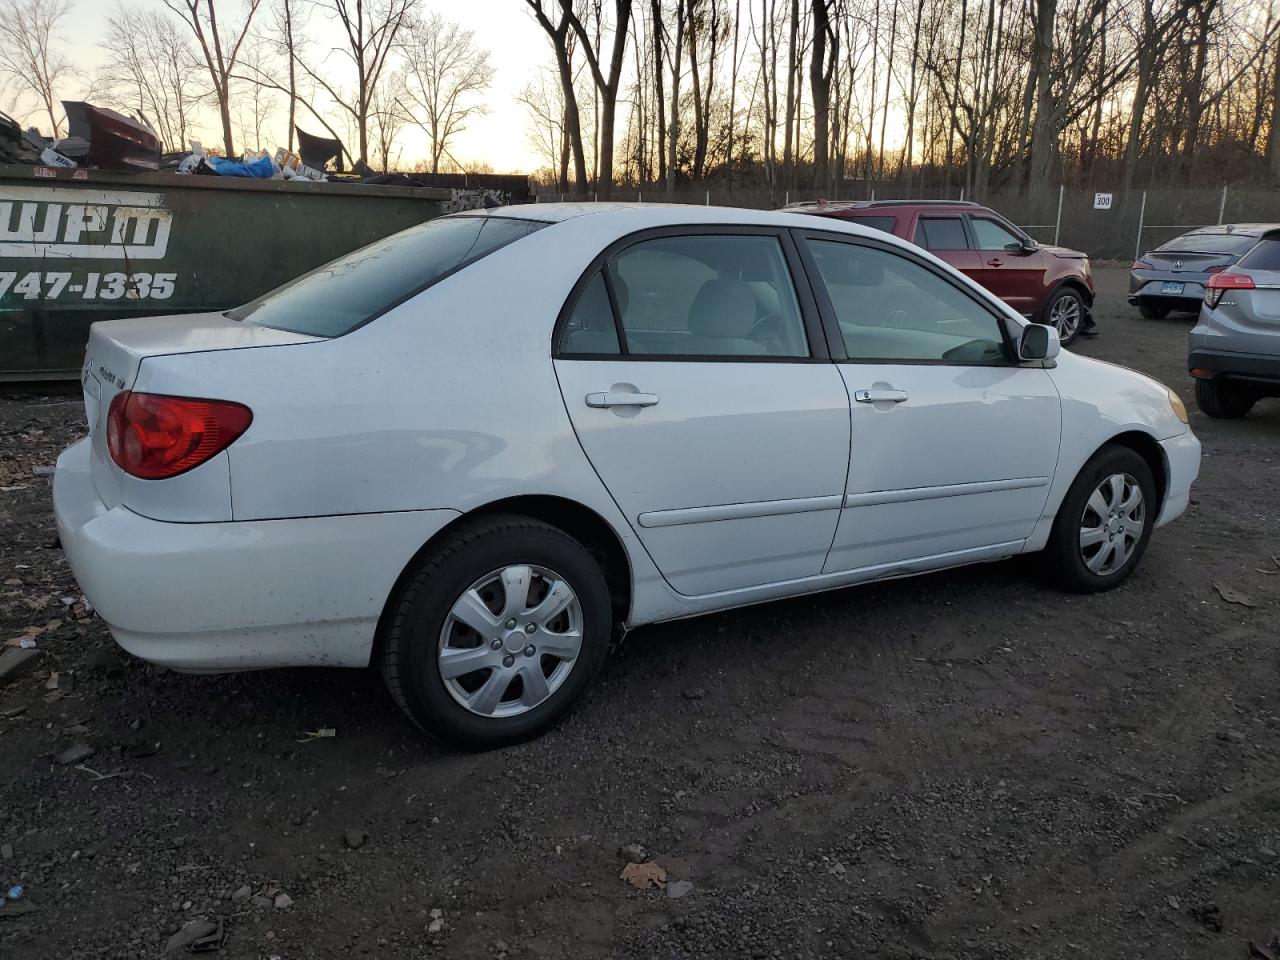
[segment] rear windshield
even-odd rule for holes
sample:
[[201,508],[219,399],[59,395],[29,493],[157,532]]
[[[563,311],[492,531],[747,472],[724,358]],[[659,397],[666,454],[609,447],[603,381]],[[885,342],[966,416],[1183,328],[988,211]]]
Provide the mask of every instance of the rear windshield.
[[1238,261],[1237,267],[1273,271],[1280,271],[1280,235],[1272,235],[1263,239],[1248,253]]
[[509,243],[545,227],[544,222],[489,216],[458,216],[432,220],[384,238],[318,268],[226,314],[231,318],[313,336],[334,337],[351,331],[454,272]]
[[1192,252],[1226,254],[1240,254],[1248,250],[1257,240],[1257,235],[1251,235],[1216,233],[1189,233],[1170,241],[1158,248],[1156,252]]
[[856,224],[885,232],[892,233],[895,227],[896,219],[891,216],[884,216],[864,217],[863,216],[851,218]]

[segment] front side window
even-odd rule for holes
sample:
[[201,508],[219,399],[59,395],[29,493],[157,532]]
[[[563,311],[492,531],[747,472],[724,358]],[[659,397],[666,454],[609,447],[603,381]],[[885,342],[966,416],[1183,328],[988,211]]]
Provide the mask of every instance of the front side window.
[[914,261],[880,249],[833,241],[807,240],[831,303],[849,359],[871,361],[930,361],[963,364],[993,364],[1007,361],[998,318],[950,283]]
[[964,250],[969,248],[962,220],[958,217],[922,217],[918,220],[913,243],[929,250]]
[[543,222],[492,216],[459,216],[430,220],[351,252],[227,313],[229,318],[318,337],[335,337],[347,333],[460,268],[546,226]]
[[1022,239],[997,221],[987,218],[973,217],[971,221],[978,249],[984,251],[1002,251],[1012,248],[1021,249]]
[[780,241],[774,236],[699,235],[661,238],[640,242],[620,252],[607,266],[628,354],[689,357],[809,357],[801,313]]

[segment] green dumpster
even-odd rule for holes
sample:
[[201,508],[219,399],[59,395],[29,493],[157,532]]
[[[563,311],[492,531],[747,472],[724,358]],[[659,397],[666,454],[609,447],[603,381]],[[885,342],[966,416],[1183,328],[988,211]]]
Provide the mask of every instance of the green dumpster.
[[224,309],[247,301],[312,268],[391,233],[439,215],[451,197],[450,190],[377,185],[234,179],[160,173],[136,174],[0,165],[0,381],[44,380],[78,376],[91,322],[113,318]]

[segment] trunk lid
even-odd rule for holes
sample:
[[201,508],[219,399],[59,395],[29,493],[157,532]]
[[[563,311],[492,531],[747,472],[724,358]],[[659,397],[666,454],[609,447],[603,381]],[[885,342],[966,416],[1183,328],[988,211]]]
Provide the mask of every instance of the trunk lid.
[[177,316],[137,318],[97,322],[92,325],[81,378],[92,451],[91,476],[97,493],[108,507],[115,507],[124,501],[123,485],[126,476],[111,459],[106,444],[106,418],[112,399],[119,393],[132,387],[146,357],[286,345],[313,342],[319,338],[231,320],[218,312]]
[[1238,254],[1231,254],[1189,251],[1163,251],[1156,250],[1142,257],[1154,270],[1195,274],[1202,274],[1214,267],[1226,267],[1232,265],[1238,258]]

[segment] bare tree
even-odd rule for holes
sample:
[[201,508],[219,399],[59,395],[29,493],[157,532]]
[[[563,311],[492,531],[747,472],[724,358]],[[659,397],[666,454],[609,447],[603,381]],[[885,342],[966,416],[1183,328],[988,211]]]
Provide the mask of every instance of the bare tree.
[[316,84],[325,90],[354,125],[359,145],[359,162],[367,161],[369,120],[377,90],[392,53],[396,50],[401,32],[411,24],[420,0],[312,0],[322,9],[328,12],[341,30],[345,45],[333,50],[350,62],[356,76],[354,96],[343,95],[322,62],[314,67],[301,59],[298,64]]
[[557,21],[553,22],[543,5],[543,0],[525,0],[539,25],[550,39],[554,52],[564,106],[564,120],[573,160],[575,173],[575,186],[580,191],[586,191],[587,177],[578,97],[574,82],[573,56],[575,48],[574,42],[575,36],[571,29],[572,10],[561,7]]
[[463,131],[470,117],[486,112],[484,104],[478,99],[491,84],[494,72],[489,62],[489,52],[477,46],[473,32],[435,13],[426,19],[413,24],[406,33],[401,47],[405,60],[403,90],[408,103],[403,104],[406,114],[430,137],[430,170],[436,173],[450,140]]
[[[380,169],[386,172],[399,163],[400,149],[397,144],[400,133],[411,119],[402,105],[405,77],[397,73],[389,78],[387,82],[376,88],[371,104],[370,119],[372,141],[377,151]],[[433,158],[433,173],[438,172]]]
[[225,23],[220,25],[218,18],[218,4],[211,0],[163,0],[165,6],[181,19],[191,30],[195,37],[208,72],[220,116],[225,154],[229,157],[235,155],[231,110],[231,81],[240,57],[240,52],[262,0],[244,0],[244,18],[238,29],[226,30]]
[[[572,0],[560,0],[562,13],[577,36],[600,98],[601,112],[599,123],[598,174],[597,189],[602,196],[610,196],[613,184],[613,168],[614,130],[617,99],[631,16],[632,0],[614,0],[614,21],[612,25],[612,44],[608,64],[608,75],[602,71],[603,42],[598,32],[594,44],[581,20],[573,10]],[[597,6],[597,26],[603,28],[603,14]]]
[[164,144],[171,150],[184,150],[196,119],[199,105],[209,92],[197,83],[201,64],[187,37],[172,20],[153,10],[140,10],[119,4],[108,18],[101,46],[109,52],[101,68],[99,79],[102,88],[111,103],[139,113],[155,126]]
[[565,122],[564,97],[557,78],[550,78],[544,74],[539,74],[537,80],[526,85],[518,96],[519,101],[526,107],[532,122],[526,138],[541,159],[545,160],[547,167],[555,172],[558,188],[562,193],[568,191],[568,168],[571,150]]
[[38,100],[49,118],[53,137],[58,137],[61,126],[58,117],[58,90],[73,74],[72,67],[58,50],[58,32],[63,20],[71,11],[71,0],[0,0],[0,77],[6,78],[19,95],[31,94]]

